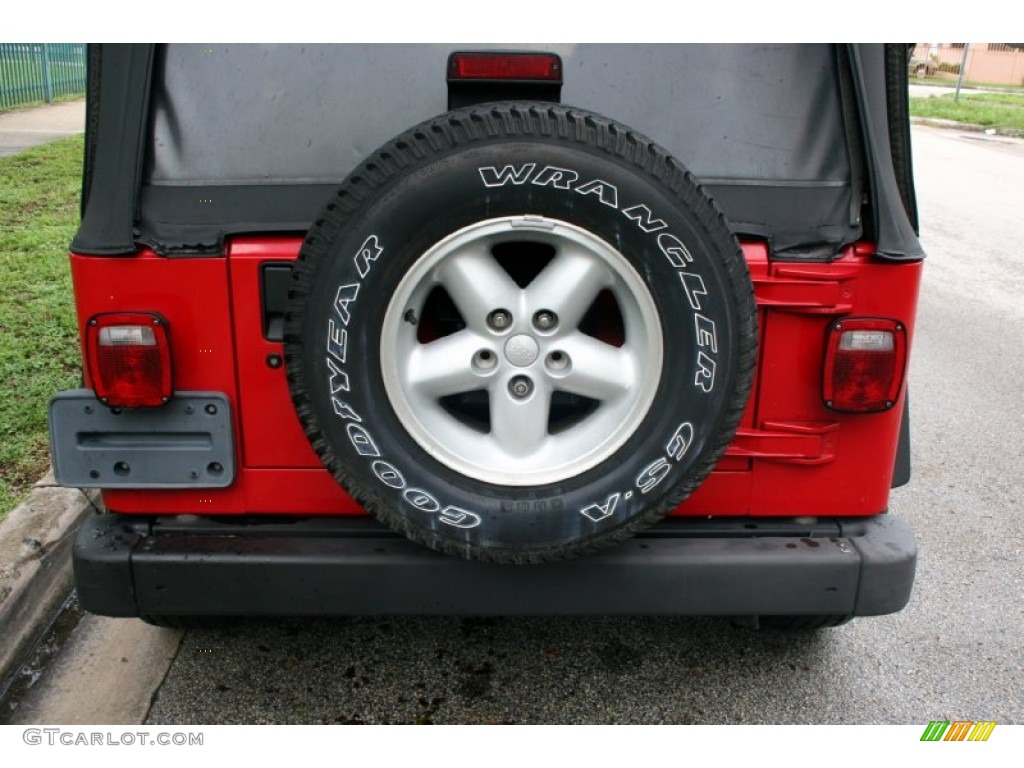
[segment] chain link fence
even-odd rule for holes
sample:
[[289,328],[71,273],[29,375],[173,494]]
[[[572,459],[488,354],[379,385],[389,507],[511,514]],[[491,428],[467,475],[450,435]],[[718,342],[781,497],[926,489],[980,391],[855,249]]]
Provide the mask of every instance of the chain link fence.
[[82,43],[59,44],[37,43],[0,43],[0,109],[4,109],[39,102],[48,102],[84,93],[86,86],[86,45]]

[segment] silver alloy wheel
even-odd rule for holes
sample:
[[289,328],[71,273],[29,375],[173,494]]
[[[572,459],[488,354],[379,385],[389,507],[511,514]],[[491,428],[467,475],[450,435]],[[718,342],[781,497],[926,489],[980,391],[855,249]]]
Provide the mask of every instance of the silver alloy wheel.
[[[663,341],[657,310],[647,286],[625,257],[608,243],[576,225],[535,215],[487,219],[459,230],[430,248],[406,274],[388,304],[382,331],[380,353],[384,385],[392,407],[410,435],[426,452],[458,473],[499,486],[532,486],[557,482],[585,472],[611,456],[632,436],[649,411],[662,375]],[[514,249],[517,244],[547,247],[553,257],[525,287],[520,286],[492,254],[496,246]],[[621,318],[622,344],[609,343],[581,330],[580,325],[601,293],[610,292]],[[460,329],[423,343],[417,326],[430,320],[428,299],[438,287],[447,293],[461,318]],[[486,392],[486,416],[475,422],[452,411],[450,399]],[[575,419],[552,429],[552,401],[565,395],[588,404]]]

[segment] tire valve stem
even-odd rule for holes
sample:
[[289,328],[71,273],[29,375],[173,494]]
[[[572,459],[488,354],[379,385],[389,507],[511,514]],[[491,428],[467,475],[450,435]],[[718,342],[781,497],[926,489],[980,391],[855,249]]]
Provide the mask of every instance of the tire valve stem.
[[515,376],[509,382],[509,392],[515,398],[520,399],[524,399],[532,393],[533,387],[532,381],[527,376]]
[[405,321],[414,326],[418,323],[418,319],[414,310],[410,308],[406,312],[403,317]]

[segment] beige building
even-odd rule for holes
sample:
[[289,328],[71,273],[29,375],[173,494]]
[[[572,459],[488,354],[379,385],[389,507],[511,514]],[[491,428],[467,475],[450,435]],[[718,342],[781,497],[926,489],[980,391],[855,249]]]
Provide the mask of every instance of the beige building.
[[954,80],[958,77],[966,46],[966,58],[964,74],[965,81],[973,83],[999,85],[1024,85],[1024,43],[918,43],[915,48],[911,74],[921,74]]

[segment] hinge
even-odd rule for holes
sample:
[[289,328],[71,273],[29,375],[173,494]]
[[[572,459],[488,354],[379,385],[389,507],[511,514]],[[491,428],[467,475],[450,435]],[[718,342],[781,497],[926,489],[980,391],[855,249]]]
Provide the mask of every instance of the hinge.
[[817,314],[842,314],[852,311],[854,296],[854,282],[855,270],[841,270],[831,269],[825,273],[802,267],[777,265],[770,275],[752,275],[757,305],[781,311]]
[[771,461],[809,465],[829,463],[834,459],[838,426],[837,422],[765,422],[760,429],[739,429],[726,452],[727,456],[759,459]]

